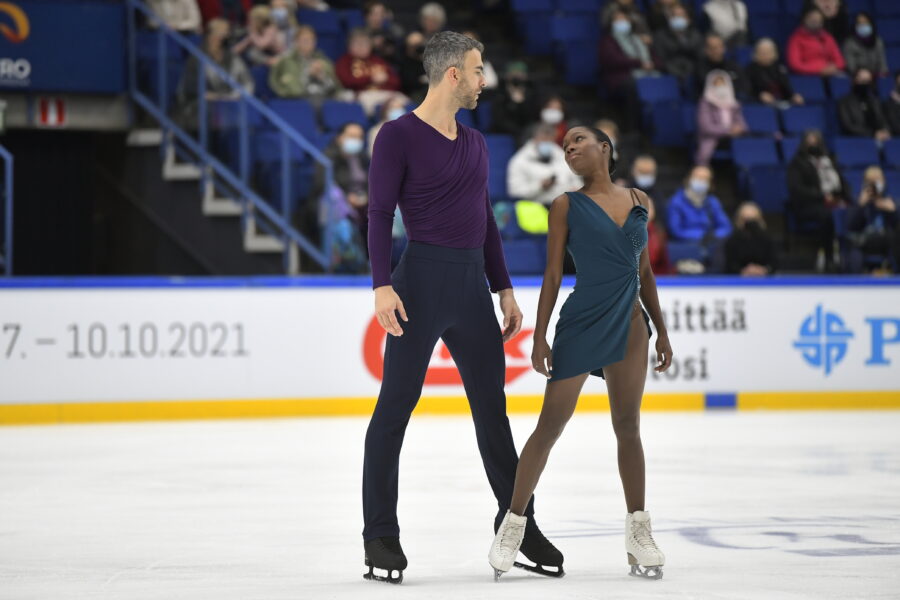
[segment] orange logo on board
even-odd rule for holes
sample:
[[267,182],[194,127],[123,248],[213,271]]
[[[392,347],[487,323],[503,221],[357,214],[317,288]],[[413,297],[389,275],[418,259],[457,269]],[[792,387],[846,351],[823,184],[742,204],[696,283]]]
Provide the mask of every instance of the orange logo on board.
[[30,30],[30,26],[29,21],[24,11],[18,6],[9,2],[0,2],[0,15],[7,15],[12,19],[14,27],[12,27],[6,23],[0,23],[0,33],[8,40],[13,43],[21,43],[29,36]]

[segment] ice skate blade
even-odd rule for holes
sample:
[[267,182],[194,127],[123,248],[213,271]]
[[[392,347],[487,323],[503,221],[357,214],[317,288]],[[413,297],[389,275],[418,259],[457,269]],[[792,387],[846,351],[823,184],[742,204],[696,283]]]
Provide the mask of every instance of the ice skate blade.
[[513,566],[529,572],[552,578],[564,578],[565,572],[562,566],[554,567],[550,567],[558,570],[553,571],[542,565],[530,565],[519,562],[515,562]]
[[501,577],[502,576],[504,572],[498,569],[495,568],[493,569],[494,573],[494,582],[499,582]]
[[[403,571],[394,569],[389,570],[381,569],[387,572],[387,576],[375,574],[374,569],[376,568],[367,562],[367,566],[369,566],[369,572],[363,575],[364,579],[371,581],[375,581],[393,584],[400,584],[403,580]],[[398,573],[395,578],[394,573]]]
[[631,576],[647,579],[656,580],[662,579],[663,575],[662,567],[658,566],[646,567],[642,567],[639,565],[631,565],[631,570],[629,574]]

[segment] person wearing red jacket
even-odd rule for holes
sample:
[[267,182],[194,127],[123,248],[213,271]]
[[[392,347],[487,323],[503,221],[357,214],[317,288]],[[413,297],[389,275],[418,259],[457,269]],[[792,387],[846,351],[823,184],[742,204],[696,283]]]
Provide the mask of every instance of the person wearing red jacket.
[[219,0],[197,0],[202,19],[204,24],[214,18],[224,18],[234,25],[243,26],[246,22],[248,13],[251,9],[253,4],[252,0],[231,0],[227,1]]
[[787,62],[790,69],[797,74],[806,75],[833,76],[845,70],[845,61],[835,40],[824,28],[824,15],[818,8],[812,8],[804,13],[802,24],[791,36],[787,45]]
[[362,104],[367,113],[371,116],[376,107],[395,95],[401,88],[400,78],[392,66],[383,59],[373,54],[373,42],[366,30],[359,28],[350,32],[348,43],[348,52],[339,59],[335,66],[337,77],[345,88],[357,94],[357,101]]

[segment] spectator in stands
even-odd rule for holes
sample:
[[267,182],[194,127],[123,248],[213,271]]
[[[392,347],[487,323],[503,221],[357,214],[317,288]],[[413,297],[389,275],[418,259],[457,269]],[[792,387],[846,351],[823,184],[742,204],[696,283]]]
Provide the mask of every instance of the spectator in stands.
[[374,54],[392,63],[397,63],[399,59],[398,46],[404,38],[404,32],[402,27],[394,21],[392,13],[385,3],[379,0],[375,0],[366,3],[364,7],[364,16],[365,28],[372,40]]
[[751,202],[744,202],[738,208],[735,214],[733,232],[725,241],[724,246],[725,274],[739,274],[743,276],[764,276],[775,272],[777,258],[775,244],[767,231],[762,212],[757,204]]
[[310,99],[316,102],[336,96],[343,90],[332,63],[329,58],[316,48],[317,38],[315,30],[307,25],[298,26],[295,36],[293,49],[279,59],[269,72],[269,85],[276,95],[283,98],[301,98]]
[[262,64],[270,66],[274,64],[285,49],[285,45],[278,28],[273,21],[270,7],[262,5],[257,5],[250,11],[246,37],[233,47],[233,51],[238,54],[244,55],[251,64]]
[[621,184],[626,181],[634,158],[638,151],[641,135],[635,132],[628,134],[622,134],[616,122],[611,119],[598,119],[593,126],[608,136],[612,145],[612,155],[617,164],[613,179],[616,183]]
[[740,104],[736,98],[730,77],[725,71],[715,70],[707,75],[703,96],[698,104],[697,117],[697,129],[698,145],[695,161],[697,165],[708,166],[713,153],[721,141],[740,136],[747,132],[747,126]]
[[270,0],[269,7],[270,5],[272,19],[274,24],[278,30],[285,48],[289,47],[295,38],[296,32],[299,25],[295,16],[296,8],[295,2],[287,0]]
[[824,19],[824,28],[836,41],[839,45],[843,43],[851,33],[850,21],[846,7],[841,0],[806,0],[804,11],[813,8],[817,8],[822,12]]
[[658,184],[658,168],[656,160],[652,156],[645,154],[636,156],[631,168],[630,177],[625,183],[625,187],[632,187],[637,188],[643,191],[659,206],[661,211],[660,216],[665,217],[665,199],[662,194],[661,188]]
[[751,98],[767,105],[785,108],[791,104],[799,105],[804,103],[804,98],[799,94],[795,92],[789,78],[786,67],[778,60],[778,50],[774,42],[768,38],[762,38],[756,44],[752,62],[747,66],[745,77]]
[[[185,33],[200,33],[202,29],[201,16],[196,0],[148,0],[149,8],[169,27],[177,31]],[[151,20],[150,26],[155,28],[156,23]]]
[[[493,65],[489,59],[483,57],[482,60],[485,83],[484,90],[496,90],[499,85],[499,78]],[[461,32],[466,36],[477,41],[481,41],[480,35],[475,31],[471,29]]]
[[683,241],[695,241],[711,247],[731,234],[731,224],[718,198],[710,193],[712,173],[708,167],[698,165],[692,169],[683,187],[676,192],[668,202],[668,216],[667,221],[669,234],[673,239]]
[[670,26],[669,21],[672,16],[672,10],[677,6],[683,4],[678,0],[657,0],[651,4],[647,20],[651,30],[654,34],[659,31],[668,29]]
[[372,115],[376,106],[384,102],[400,89],[400,78],[394,70],[384,59],[373,55],[372,40],[363,28],[358,28],[351,31],[348,42],[348,52],[337,61],[336,68],[337,76],[344,87],[356,93],[358,102],[362,105],[368,115]]
[[380,107],[380,121],[370,129],[368,135],[368,148],[369,156],[371,156],[374,145],[375,139],[381,129],[385,123],[395,120],[407,113],[406,106],[408,99],[402,94],[398,93],[393,96]]
[[507,64],[503,82],[493,106],[493,132],[511,135],[518,138],[534,120],[534,116],[539,112],[533,86],[530,80],[527,66],[525,62],[515,61]]
[[875,23],[868,13],[860,12],[856,14],[854,31],[845,41],[843,45],[843,53],[846,63],[846,67],[849,72],[854,73],[861,69],[867,69],[876,77],[888,76],[889,70],[886,59],[884,41],[878,36]]
[[567,121],[566,105],[562,97],[557,95],[551,95],[545,99],[541,107],[540,116],[540,122],[544,124],[552,126],[556,129],[555,142],[561,146],[564,137],[569,128]]
[[688,11],[681,5],[675,5],[670,10],[671,15],[668,22],[668,27],[657,31],[654,37],[654,47],[656,54],[660,58],[666,72],[677,77],[684,87],[696,75],[699,61],[704,47],[703,37],[697,29],[692,24]]
[[900,240],[900,221],[897,214],[897,202],[887,193],[884,174],[880,166],[872,166],[865,170],[862,186],[856,206],[850,208],[848,219],[848,236],[851,248],[848,257],[848,270],[855,273],[863,271],[872,258],[878,259],[881,264],[891,260],[895,261],[894,269],[900,268],[900,262],[897,262],[900,249],[897,245]]
[[849,187],[837,168],[837,163],[833,156],[828,153],[822,134],[816,130],[811,130],[805,133],[803,140],[787,169],[787,178],[789,198],[787,209],[799,223],[814,227],[819,239],[820,250],[824,256],[824,268],[830,271],[834,269],[834,224],[832,213],[833,208],[846,206],[850,201]]
[[710,23],[710,31],[721,37],[730,48],[746,45],[748,38],[748,13],[746,4],[740,0],[707,0],[703,7],[704,14]]
[[602,26],[606,29],[610,28],[614,17],[617,12],[623,13],[627,16],[631,23],[631,30],[640,37],[645,44],[650,45],[652,41],[648,24],[641,10],[636,4],[634,0],[613,0],[604,6],[601,15],[601,20]]
[[835,40],[823,27],[824,17],[821,11],[815,7],[804,13],[802,25],[795,30],[788,40],[787,49],[787,60],[788,66],[793,72],[804,75],[830,76],[840,74],[845,68],[845,61]]
[[434,34],[444,30],[447,21],[446,12],[443,6],[435,1],[422,6],[419,12],[419,31],[423,34],[426,43]]
[[239,28],[244,26],[253,4],[252,0],[197,0],[204,24],[206,24],[213,19],[220,18],[224,19],[234,26]]
[[406,37],[404,51],[399,60],[399,70],[403,91],[416,102],[424,98],[428,88],[428,79],[424,71],[423,58],[425,43],[425,38],[421,32],[412,32]]
[[583,184],[582,180],[569,169],[562,149],[556,142],[556,126],[542,123],[536,126],[532,138],[518,150],[509,162],[507,169],[507,188],[511,197],[540,203],[549,207],[553,200],[563,193],[579,189]]
[[[365,133],[362,127],[355,123],[347,123],[339,131],[335,138],[325,151],[325,155],[332,161],[333,180],[345,200],[349,216],[358,227],[362,241],[367,239],[368,219],[368,175],[369,157],[366,152]],[[318,202],[306,202],[301,217],[301,231],[318,242],[321,223]],[[325,170],[321,164],[317,163],[310,199],[321,199],[325,191]]]
[[727,58],[725,41],[718,34],[708,34],[705,39],[703,55],[700,60],[698,67],[697,76],[699,81],[705,82],[709,73],[715,70],[725,71],[730,76],[736,94],[740,96],[745,95],[745,88],[743,79],[741,75],[741,69],[737,63]]
[[853,81],[854,85],[849,93],[840,100],[838,105],[841,127],[844,133],[854,136],[874,137],[878,142],[882,142],[890,138],[889,126],[884,114],[873,83],[872,74],[866,69],[860,69],[855,73]]
[[633,129],[639,124],[639,104],[635,80],[642,77],[658,75],[657,66],[650,49],[640,36],[633,32],[631,22],[627,14],[621,11],[614,11],[611,18],[608,35],[601,36],[598,49],[602,83],[611,97],[620,102],[626,113],[627,129]]
[[894,76],[894,80],[895,84],[888,97],[883,104],[883,110],[890,129],[891,133],[895,135],[900,135],[900,70]]
[[[249,93],[253,92],[254,82],[248,68],[240,56],[228,49],[227,44],[231,31],[231,24],[223,18],[214,18],[206,24],[206,33],[203,45],[205,54]],[[201,74],[201,67],[197,58],[192,55],[187,61],[178,87],[175,108],[179,123],[192,132],[198,129],[198,78]],[[205,78],[206,99],[211,101],[232,99],[238,96],[229,83],[220,77],[216,71],[204,68],[202,73]]]
[[671,274],[675,272],[669,257],[667,245],[667,235],[665,229],[659,226],[657,219],[656,203],[650,196],[648,207],[648,217],[647,232],[648,236],[647,247],[648,256],[650,261],[651,269],[655,275],[660,275]]

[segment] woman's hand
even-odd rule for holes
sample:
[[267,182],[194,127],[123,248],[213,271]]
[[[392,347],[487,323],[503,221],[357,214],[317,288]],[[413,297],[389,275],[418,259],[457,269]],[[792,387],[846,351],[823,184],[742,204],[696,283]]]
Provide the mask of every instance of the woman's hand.
[[534,339],[532,355],[532,365],[535,370],[549,379],[551,377],[552,365],[552,351],[546,339]]
[[657,335],[656,347],[657,357],[657,366],[653,369],[657,372],[664,372],[670,367],[672,360],[672,350],[667,333]]

